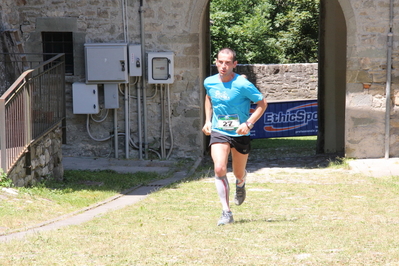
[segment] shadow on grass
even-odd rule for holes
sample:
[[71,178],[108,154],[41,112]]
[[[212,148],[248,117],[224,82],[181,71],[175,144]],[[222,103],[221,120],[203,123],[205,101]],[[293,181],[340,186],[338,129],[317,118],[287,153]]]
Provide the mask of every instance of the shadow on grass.
[[235,223],[240,224],[252,223],[257,222],[274,223],[280,223],[295,222],[300,219],[296,218],[298,217],[293,218],[281,217],[277,218],[273,218],[257,219],[244,219],[236,220]]
[[[268,139],[253,139],[251,142],[251,151],[249,155],[247,166],[253,170],[258,170],[262,168],[271,168],[275,167],[284,168],[301,168],[305,169],[326,168],[332,165],[339,165],[343,163],[343,153],[321,154],[316,154],[317,136],[309,136],[307,137],[272,138]],[[212,167],[212,160],[210,155],[205,157],[204,164]],[[231,157],[229,162],[231,166]]]
[[[113,193],[116,194],[124,194],[133,188],[141,186],[145,186],[156,180],[167,178],[159,173],[151,172],[119,173],[112,170],[91,171],[89,170],[66,170],[63,180],[45,180],[31,189],[35,190],[33,194],[37,194],[47,198],[57,198],[70,195],[70,199],[66,201],[82,201],[76,205],[86,205],[98,201],[97,195],[86,196],[84,192],[98,192],[109,195]],[[319,155],[315,154],[317,137],[302,137],[300,138],[255,139],[251,141],[252,149],[248,162],[248,167],[249,171],[255,171],[259,169],[276,167],[281,168],[287,167],[304,168],[310,169],[327,167],[333,162],[337,161],[338,155]],[[202,162],[201,169],[197,170],[195,175],[191,177],[182,178],[183,182],[196,178],[206,170],[210,177],[213,176],[213,164],[209,153]],[[192,166],[193,162],[186,161],[177,168],[181,169],[188,169]],[[152,192],[160,188],[159,184],[156,187],[150,188]],[[175,184],[169,184],[168,188],[172,190]],[[141,193],[147,193],[148,187],[146,190]],[[228,166],[231,167],[231,161]]]
[[86,192],[91,192],[96,191],[101,192],[120,193],[124,193],[125,191],[138,186],[145,185],[153,181],[162,178],[159,174],[152,172],[119,173],[112,170],[91,171],[89,170],[65,170],[64,177],[62,180],[50,179],[45,180],[31,188],[39,191],[47,189],[50,190],[49,194],[57,195],[68,194],[73,194],[80,191]]

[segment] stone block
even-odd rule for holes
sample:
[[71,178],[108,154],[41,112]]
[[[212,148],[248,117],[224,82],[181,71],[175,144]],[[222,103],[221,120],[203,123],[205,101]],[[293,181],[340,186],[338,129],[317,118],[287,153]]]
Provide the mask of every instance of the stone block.
[[357,95],[352,95],[350,98],[350,102],[352,106],[359,107],[371,107],[373,99],[372,95],[366,94],[361,94]]
[[369,83],[373,82],[372,75],[367,71],[357,71],[356,82],[359,83]]

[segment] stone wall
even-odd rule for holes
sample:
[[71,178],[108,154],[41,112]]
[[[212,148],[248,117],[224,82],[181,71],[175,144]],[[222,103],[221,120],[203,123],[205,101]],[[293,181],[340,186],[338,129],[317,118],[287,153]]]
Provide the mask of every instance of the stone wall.
[[[387,101],[386,96],[387,73],[388,51],[388,34],[390,30],[390,1],[361,1],[355,0],[347,1],[339,0],[346,19],[347,31],[347,52],[346,61],[347,65],[346,78],[346,102],[345,125],[345,150],[347,156],[357,158],[377,158],[384,157],[386,144],[385,129],[387,122],[390,129],[389,136],[390,156],[399,156],[399,51],[399,26],[399,9],[395,1],[392,12],[392,37],[392,82],[390,90],[391,98]],[[391,107],[390,113],[388,113],[389,121],[385,121],[387,102]],[[334,25],[334,18],[332,18],[332,28]]]
[[301,99],[317,99],[318,77],[318,66],[317,62],[312,64],[271,64],[237,65],[236,72],[240,74],[245,74],[248,78],[265,96],[268,101],[278,101],[283,100],[285,101]]
[[27,154],[23,155],[8,175],[8,177],[12,180],[14,185],[20,187],[33,185],[39,182],[43,179],[49,178],[62,179],[64,171],[62,163],[62,131],[60,127],[57,127],[51,131],[31,145],[30,155],[31,167],[31,174],[26,176],[26,170],[25,168],[27,160]]
[[[202,155],[205,149],[205,138],[200,129],[203,123],[203,108],[204,90],[202,86],[203,79],[209,72],[207,68],[209,57],[209,32],[207,10],[208,0],[153,0],[135,1],[113,0],[108,1],[92,0],[3,0],[0,9],[1,28],[20,29],[27,52],[41,52],[41,31],[69,31],[74,33],[74,45],[75,75],[67,77],[67,144],[64,149],[66,155],[83,156],[114,156],[113,141],[98,142],[89,137],[86,128],[86,115],[73,115],[71,86],[73,82],[85,80],[83,43],[122,42],[141,43],[141,33],[143,33],[145,52],[166,51],[173,51],[175,55],[175,81],[170,87],[170,100],[171,122],[166,122],[165,126],[173,130],[174,146],[166,149],[173,149],[172,157],[189,157],[194,158]],[[345,53],[343,59],[346,75],[337,77],[333,71],[328,71],[332,78],[329,90],[335,91],[334,79],[345,80],[346,87],[336,97],[344,97],[346,101],[334,99],[326,93],[323,98],[333,106],[346,106],[338,115],[333,113],[333,108],[324,111],[332,116],[323,120],[333,128],[345,128],[345,151],[348,157],[363,158],[379,157],[383,156],[386,101],[385,91],[387,66],[387,34],[389,30],[389,1],[377,0],[373,1],[351,0],[325,0],[321,3],[334,2],[337,9],[342,9],[344,17],[347,36],[346,51],[339,50],[337,54]],[[393,68],[391,98],[387,102],[393,105],[389,116],[391,156],[399,156],[399,121],[398,54],[399,48],[398,7],[394,5],[393,34]],[[148,100],[147,131],[149,148],[159,151],[161,135],[161,110],[160,91],[152,85],[145,84]],[[141,118],[137,111],[136,88],[133,84],[130,88],[131,95],[129,106],[131,140],[137,144],[139,133],[138,122]],[[282,98],[278,93],[287,86],[283,83],[268,84],[269,80],[256,76],[251,78],[258,87],[269,87],[265,93],[269,100]],[[114,131],[113,110],[102,124],[90,123],[91,129],[97,138],[107,137]],[[279,69],[285,75],[285,80],[290,79],[300,85],[288,92],[295,94],[300,91],[305,91],[304,96],[312,95],[311,86],[297,80],[289,72]],[[119,132],[124,133],[124,101],[121,95],[121,106],[116,112]],[[331,33],[329,42],[333,48],[344,40]],[[327,9],[326,14],[332,17],[332,29],[336,18],[334,9]],[[267,79],[271,79],[279,73],[272,68],[268,68],[263,71],[273,73]],[[143,14],[144,33],[140,31],[140,14]],[[120,156],[124,156],[124,148],[122,144],[117,147]],[[337,121],[345,120],[345,126],[335,126]],[[137,151],[132,149],[130,158],[137,158]],[[124,25],[123,13],[127,14],[128,25]],[[332,58],[336,55],[334,50],[327,50]],[[172,142],[168,133],[166,141],[169,146]],[[140,1],[145,3],[140,13]],[[331,135],[334,143],[336,133]]]
[[[140,1],[127,1],[113,0],[109,1],[89,0],[43,0],[35,1],[17,0],[6,0],[1,10],[3,27],[21,29],[25,43],[25,51],[35,53],[42,52],[41,31],[53,32],[64,31],[73,32],[75,69],[74,75],[66,77],[67,123],[67,143],[63,148],[66,156],[115,157],[114,141],[99,141],[93,140],[109,137],[114,131],[114,112],[116,112],[118,131],[125,135],[125,102],[121,93],[120,97],[120,109],[109,110],[109,116],[101,123],[90,122],[93,138],[88,135],[86,124],[86,115],[73,115],[72,104],[73,98],[72,87],[73,82],[85,82],[84,43],[119,43],[124,42],[141,43],[140,14]],[[173,147],[169,131],[166,137],[167,149],[173,149],[172,157],[186,157],[195,158],[202,154],[201,144],[204,140],[201,130],[203,91],[201,87],[200,68],[200,25],[207,2],[203,1],[196,2],[178,0],[166,1],[149,1],[143,1],[144,34],[146,52],[173,51],[175,64],[175,81],[170,87],[170,98],[171,122],[166,122],[165,128],[172,128],[174,141]],[[147,140],[142,140],[148,144],[150,149],[159,150],[161,139],[161,127],[160,92],[152,85],[145,84],[148,97],[146,106],[148,111],[146,121]],[[130,86],[131,97],[129,102],[130,132],[132,143],[138,145],[139,125],[138,102],[136,98],[136,86]],[[121,135],[117,149],[120,157],[126,157],[123,138]],[[138,150],[131,148],[129,158],[138,158]],[[124,25],[124,10],[127,15],[128,25]],[[183,125],[185,130],[180,130]]]

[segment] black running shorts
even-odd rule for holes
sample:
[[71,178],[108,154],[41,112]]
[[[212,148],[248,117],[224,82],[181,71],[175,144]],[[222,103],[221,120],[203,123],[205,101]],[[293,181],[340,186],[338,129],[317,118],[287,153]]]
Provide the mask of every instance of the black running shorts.
[[251,142],[250,136],[245,136],[233,137],[229,136],[213,131],[211,133],[209,146],[210,146],[215,143],[229,143],[231,148],[235,148],[239,153],[243,154],[247,154],[250,152],[251,148],[250,142]]

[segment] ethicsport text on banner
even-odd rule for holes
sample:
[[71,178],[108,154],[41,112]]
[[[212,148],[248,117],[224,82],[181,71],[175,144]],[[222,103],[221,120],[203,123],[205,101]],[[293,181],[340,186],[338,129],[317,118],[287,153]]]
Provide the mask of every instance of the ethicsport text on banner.
[[[264,138],[292,137],[301,136],[310,136],[317,135],[318,131],[318,115],[317,111],[318,105],[317,100],[311,99],[313,100],[302,100],[278,102],[270,102],[264,114],[256,123],[254,127],[251,131],[251,138],[255,139]],[[257,105],[251,105],[251,114],[256,106]]]

